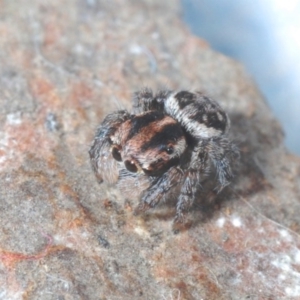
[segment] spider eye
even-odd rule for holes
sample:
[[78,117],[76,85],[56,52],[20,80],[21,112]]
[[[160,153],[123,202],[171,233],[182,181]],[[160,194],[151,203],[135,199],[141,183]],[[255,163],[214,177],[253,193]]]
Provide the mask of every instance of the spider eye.
[[121,153],[120,152],[120,148],[117,146],[113,146],[111,151],[112,153],[113,158],[118,161],[122,161]]
[[134,162],[132,161],[126,160],[124,163],[127,170],[131,172],[136,173],[138,169]]
[[168,146],[165,148],[165,152],[170,155],[171,154],[175,153],[174,152],[174,148],[172,146]]

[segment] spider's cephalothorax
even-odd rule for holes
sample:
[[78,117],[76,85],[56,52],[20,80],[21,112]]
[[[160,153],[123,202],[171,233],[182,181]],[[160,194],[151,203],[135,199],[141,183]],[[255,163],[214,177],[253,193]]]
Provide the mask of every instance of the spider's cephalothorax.
[[99,181],[117,185],[126,197],[128,185],[134,185],[129,195],[140,200],[139,210],[155,206],[163,198],[177,197],[177,201],[175,221],[182,221],[183,213],[190,209],[201,188],[201,184],[204,179],[210,178],[216,182],[215,188],[218,192],[228,185],[233,177],[231,165],[233,161],[239,154],[237,147],[226,137],[229,127],[229,118],[219,104],[201,93],[162,91],[154,95],[151,90],[146,89],[136,93],[133,99],[133,115],[126,111],[118,111],[108,115],[99,127],[89,153],[93,169]]

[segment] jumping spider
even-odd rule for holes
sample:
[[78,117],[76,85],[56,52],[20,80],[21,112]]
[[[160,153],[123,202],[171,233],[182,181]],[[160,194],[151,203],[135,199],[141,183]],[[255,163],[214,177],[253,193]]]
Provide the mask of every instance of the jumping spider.
[[190,209],[202,188],[202,183],[206,180],[214,181],[215,191],[219,192],[229,184],[233,176],[231,165],[239,155],[238,149],[226,136],[230,125],[229,118],[219,104],[201,93],[163,91],[153,94],[151,90],[145,89],[134,94],[133,102],[133,113],[123,110],[111,113],[104,120],[98,129],[89,152],[93,170],[99,182],[105,181],[110,184],[115,184],[126,198],[137,198],[140,202],[137,211],[142,211],[155,206],[163,199],[177,198],[175,222],[182,222],[184,213]]

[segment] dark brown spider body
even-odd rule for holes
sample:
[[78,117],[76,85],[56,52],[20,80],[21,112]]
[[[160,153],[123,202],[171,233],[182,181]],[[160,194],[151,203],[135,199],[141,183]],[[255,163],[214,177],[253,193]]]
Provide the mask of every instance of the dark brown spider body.
[[127,170],[134,173],[140,172],[150,176],[157,176],[162,174],[172,166],[178,163],[181,156],[186,148],[186,144],[185,137],[180,125],[172,118],[158,111],[149,111],[135,116],[133,116],[122,124],[110,138],[112,143],[112,156],[117,160],[123,163]]
[[[176,221],[181,221],[184,212],[190,209],[201,187],[201,183],[205,178],[216,177],[216,190],[220,191],[229,184],[233,176],[231,166],[234,159],[239,153],[237,148],[226,136],[229,129],[229,119],[218,103],[200,93],[162,91],[153,96],[152,91],[146,89],[135,94],[133,101],[133,114],[123,111],[118,111],[107,116],[99,127],[91,148],[89,152],[93,169],[99,181],[105,181],[118,187],[125,196],[140,199],[140,210],[154,206],[163,198],[177,197],[177,208]],[[134,187],[128,194],[128,186]]]

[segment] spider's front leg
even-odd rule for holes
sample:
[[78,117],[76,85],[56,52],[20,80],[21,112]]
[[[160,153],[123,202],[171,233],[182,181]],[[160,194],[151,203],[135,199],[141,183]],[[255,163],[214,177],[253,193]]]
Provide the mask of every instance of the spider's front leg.
[[194,202],[197,195],[197,193],[201,187],[201,183],[200,185],[201,180],[200,171],[191,169],[186,171],[185,178],[181,188],[180,193],[176,207],[176,215],[174,221],[174,223],[182,223],[184,220],[184,215],[192,206]]
[[189,164],[189,168],[185,172],[184,181],[181,187],[180,194],[178,198],[176,215],[173,223],[183,223],[184,219],[184,214],[191,208],[194,203],[199,191],[202,187],[201,183],[206,176],[209,172],[207,161],[207,155],[205,147],[199,143],[191,153],[190,161]]
[[144,89],[135,93],[133,97],[133,112],[134,114],[138,114],[146,111],[153,110],[164,111],[164,102],[167,97],[171,94],[171,91],[163,90],[165,91],[160,91],[156,94],[153,94],[152,90],[147,88],[144,88]]
[[119,174],[117,163],[119,154],[117,148],[112,148],[112,144],[111,137],[118,129],[122,123],[129,119],[131,116],[127,111],[121,110],[110,114],[105,118],[97,130],[96,134],[90,149],[89,154],[92,168],[99,183],[104,181],[111,184],[116,182],[118,178]]
[[160,177],[155,178],[153,182],[149,188],[143,193],[139,204],[136,210],[136,213],[142,212],[154,207],[164,198],[178,185],[180,185],[183,177],[183,173],[180,169],[176,167],[172,167]]

